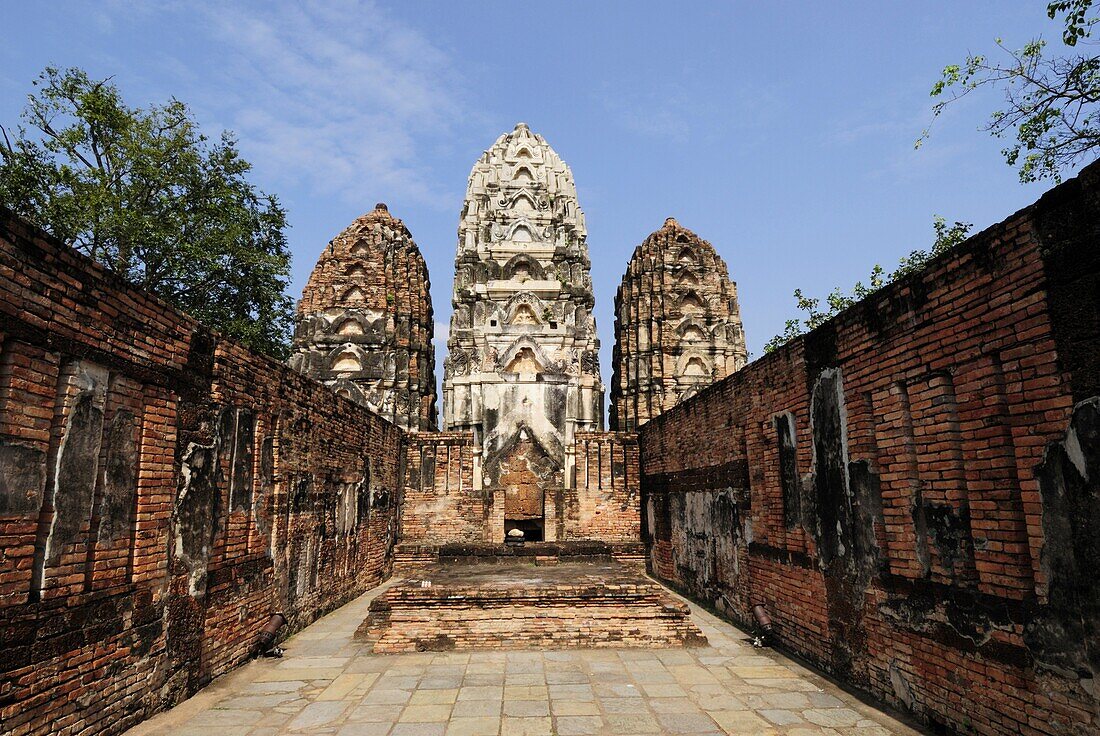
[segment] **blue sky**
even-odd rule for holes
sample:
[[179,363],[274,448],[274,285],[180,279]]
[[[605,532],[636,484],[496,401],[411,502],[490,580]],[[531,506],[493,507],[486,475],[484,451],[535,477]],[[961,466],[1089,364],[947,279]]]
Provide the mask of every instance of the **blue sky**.
[[796,311],[791,294],[797,287],[816,297],[865,277],[875,262],[889,267],[910,250],[930,245],[934,213],[984,228],[1032,201],[1050,184],[1022,185],[998,153],[1003,144],[977,129],[1000,100],[996,94],[969,97],[938,120],[931,139],[919,152],[912,145],[930,119],[929,88],[944,65],[992,48],[997,36],[1014,48],[1040,33],[1057,40],[1058,26],[1045,18],[1045,2],[879,2],[582,3],[578,2],[15,3],[5,6],[6,39],[0,47],[0,124],[15,123],[33,79],[47,64],[84,67],[94,77],[113,76],[130,105],[142,105],[174,96],[188,103],[208,133],[232,129],[261,189],[279,195],[289,212],[296,299],[322,247],[354,218],[382,200],[408,225],[430,265],[441,371],[460,209],[469,170],[482,151],[520,119],[542,134],[573,169],[588,226],[605,383],[610,381],[614,294],[632,249],[671,215],[715,245],[737,281],[750,353],[754,356]]

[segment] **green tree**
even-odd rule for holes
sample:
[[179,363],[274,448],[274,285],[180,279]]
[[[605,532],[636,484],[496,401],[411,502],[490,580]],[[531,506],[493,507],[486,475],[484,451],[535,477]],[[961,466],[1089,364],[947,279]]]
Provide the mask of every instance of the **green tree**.
[[239,156],[233,136],[226,132],[215,142],[202,134],[186,105],[176,100],[146,109],[128,107],[110,80],[92,81],[83,70],[48,68],[39,76],[17,130],[0,129],[0,203],[140,286],[149,290],[221,332],[261,352],[283,359],[286,354],[293,302],[285,295],[291,264],[285,236],[286,215],[276,199],[257,190],[246,178],[251,166]]
[[764,352],[769,353],[796,337],[817,327],[859,301],[874,293],[887,284],[924,268],[930,260],[952,249],[967,239],[972,224],[957,221],[950,226],[942,216],[936,215],[933,220],[935,238],[929,252],[918,248],[901,258],[897,269],[888,274],[881,265],[876,264],[871,271],[867,285],[857,281],[850,293],[845,293],[837,286],[826,298],[827,308],[821,309],[819,299],[805,296],[801,289],[796,289],[794,293],[797,309],[805,313],[804,317],[787,320],[783,332],[775,336],[764,345]]
[[[1060,182],[1061,172],[1079,162],[1096,158],[1100,144],[1100,55],[1079,51],[1083,47],[1096,48],[1090,33],[1099,19],[1092,0],[1059,0],[1047,4],[1047,16],[1053,20],[1063,17],[1062,42],[1065,48],[1061,55],[1049,55],[1046,41],[1039,36],[1018,50],[1009,49],[997,38],[998,58],[992,59],[984,55],[968,55],[964,63],[948,65],[931,90],[931,96],[940,100],[933,105],[933,121],[953,102],[979,88],[994,88],[1004,91],[1005,107],[992,113],[984,128],[998,138],[1015,138],[1002,151],[1007,163],[1017,168],[1021,182],[1031,182],[1047,178]],[[930,132],[926,129],[916,144],[918,149]]]

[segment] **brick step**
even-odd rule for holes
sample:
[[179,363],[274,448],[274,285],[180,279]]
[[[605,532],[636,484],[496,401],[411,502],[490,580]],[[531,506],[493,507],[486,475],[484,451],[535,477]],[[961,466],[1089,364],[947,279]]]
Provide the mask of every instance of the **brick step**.
[[404,550],[399,547],[395,552],[394,559],[394,570],[395,574],[403,574],[413,569],[427,565],[436,561],[436,556],[432,554],[420,552],[416,550]]
[[512,545],[501,543],[479,542],[431,544],[405,543],[398,544],[395,551],[395,563],[406,568],[433,562],[466,563],[510,562],[516,560],[535,560],[540,564],[552,564],[556,562],[589,562],[615,560],[626,564],[644,567],[646,551],[643,544],[631,542],[607,542],[596,540],[570,540],[558,542],[531,542],[521,545]]
[[599,563],[562,563],[546,569],[529,563],[470,565],[438,564],[418,570],[415,577],[397,584],[372,602],[368,615],[356,634],[356,639],[371,643],[375,653],[485,649],[608,647],[670,647],[706,645],[706,639],[691,620],[689,607],[637,572],[612,560]]

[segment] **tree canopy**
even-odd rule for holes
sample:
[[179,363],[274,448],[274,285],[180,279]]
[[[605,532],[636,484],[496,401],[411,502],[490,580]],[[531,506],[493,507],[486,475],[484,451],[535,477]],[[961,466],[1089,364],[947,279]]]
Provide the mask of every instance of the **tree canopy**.
[[186,311],[204,323],[258,351],[280,358],[285,357],[293,304],[286,293],[290,270],[290,257],[285,237],[286,215],[276,198],[262,193],[245,178],[252,166],[240,157],[233,134],[225,132],[214,142],[201,133],[187,105],[175,99],[143,109],[127,106],[112,80],[93,81],[82,69],[47,68],[37,79],[17,129],[0,127],[0,203],[133,282]]
[[[1049,178],[1059,182],[1063,171],[1079,162],[1095,158],[1100,146],[1100,56],[1094,53],[1096,43],[1090,38],[1093,28],[1099,19],[1093,0],[1058,0],[1047,4],[1047,15],[1052,21],[1062,17],[1062,54],[1052,56],[1045,40],[1040,35],[1018,50],[1009,49],[1000,39],[995,40],[999,51],[995,59],[979,54],[969,54],[963,63],[947,65],[931,91],[931,97],[940,99],[933,107],[933,121],[953,102],[980,88],[994,88],[1004,91],[1005,107],[993,112],[984,128],[997,138],[1014,138],[1002,151],[1007,163],[1017,168],[1021,183]],[[916,143],[919,148],[930,132],[926,129]]]

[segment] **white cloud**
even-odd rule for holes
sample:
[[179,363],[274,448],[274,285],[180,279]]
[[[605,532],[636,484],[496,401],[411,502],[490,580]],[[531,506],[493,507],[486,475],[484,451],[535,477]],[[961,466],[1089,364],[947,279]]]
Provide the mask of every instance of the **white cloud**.
[[[932,118],[932,101],[907,99],[899,92],[869,102],[827,126],[822,140],[826,145],[874,151],[873,164],[865,168],[864,175],[872,179],[884,179],[896,183],[917,181],[933,176],[942,176],[965,159],[964,155],[974,147],[975,135],[981,144],[988,143],[983,134],[968,130],[967,120],[978,114],[974,96],[961,98],[947,108],[939,119]],[[916,146],[917,139],[928,128],[931,134],[920,146]]]
[[443,345],[445,346],[449,336],[449,324],[441,321],[435,321],[434,326],[434,334],[433,338],[436,345]]
[[204,17],[227,65],[212,86],[214,91],[198,102],[238,134],[245,154],[280,184],[305,184],[315,191],[358,203],[380,194],[445,207],[453,206],[438,190],[418,141],[423,135],[445,136],[464,111],[454,90],[460,86],[446,55],[418,33],[406,27],[373,4],[345,2],[285,3],[248,9],[230,4],[212,3],[203,8]]

